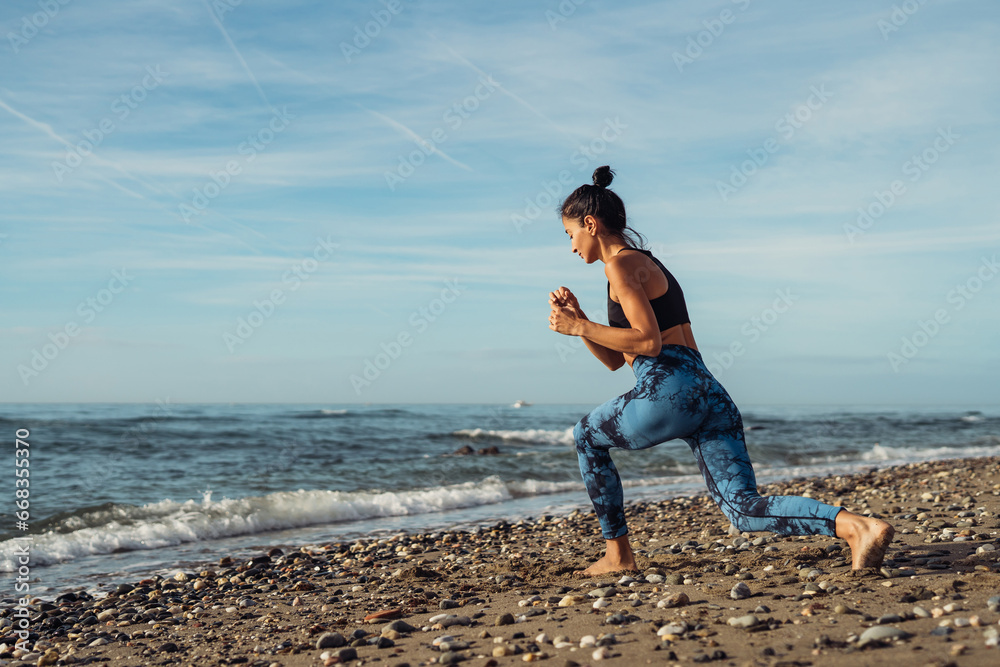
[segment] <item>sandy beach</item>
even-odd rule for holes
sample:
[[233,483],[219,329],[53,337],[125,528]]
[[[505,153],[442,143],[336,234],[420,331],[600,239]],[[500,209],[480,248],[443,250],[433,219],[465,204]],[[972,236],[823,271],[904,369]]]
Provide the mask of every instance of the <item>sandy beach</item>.
[[27,612],[32,639],[14,649],[23,612],[6,598],[0,621],[0,664],[59,664],[168,665],[240,664],[257,666],[342,664],[415,665],[463,663],[485,666],[541,661],[557,665],[715,664],[776,666],[821,665],[997,665],[1000,608],[1000,460],[993,458],[920,463],[855,475],[792,481],[762,486],[762,494],[802,494],[891,521],[897,531],[882,570],[851,571],[848,548],[839,539],[736,533],[706,495],[629,505],[628,518],[641,572],[589,580],[572,575],[601,555],[603,545],[593,513],[548,516],[462,531],[399,535],[355,542],[314,545],[265,545],[252,557],[220,555],[217,561],[164,578],[114,583],[105,597],[67,591],[53,600],[32,599]]

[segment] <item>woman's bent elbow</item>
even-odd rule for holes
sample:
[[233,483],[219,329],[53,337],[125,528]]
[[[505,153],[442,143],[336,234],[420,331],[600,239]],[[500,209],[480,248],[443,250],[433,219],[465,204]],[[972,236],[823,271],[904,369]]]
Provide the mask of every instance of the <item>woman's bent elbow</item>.
[[658,337],[654,340],[647,341],[647,342],[641,354],[652,357],[657,357],[662,349],[661,339]]

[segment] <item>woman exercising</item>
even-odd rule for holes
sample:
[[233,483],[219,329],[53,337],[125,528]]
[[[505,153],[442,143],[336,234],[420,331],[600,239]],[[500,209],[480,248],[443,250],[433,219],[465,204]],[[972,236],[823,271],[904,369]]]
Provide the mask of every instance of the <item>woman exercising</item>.
[[561,334],[581,337],[589,350],[612,371],[629,362],[637,380],[634,389],[601,405],[575,424],[574,435],[581,472],[606,541],[606,555],[581,573],[590,576],[638,568],[627,536],[621,480],[609,452],[613,447],[638,451],[677,438],[690,445],[712,498],[739,531],[769,531],[785,535],[821,534],[845,538],[852,551],[852,568],[880,567],[895,530],[885,521],[858,515],[802,496],[759,496],[745,443],[741,414],[727,392],[708,370],[695,343],[682,290],[670,272],[642,245],[642,238],[627,226],[624,202],[608,187],[614,172],[606,165],[593,172],[593,184],[579,187],[561,205],[562,220],[572,248],[586,263],[603,262],[608,283],[608,327],[588,320],[572,291],[563,286],[550,294],[549,328]]

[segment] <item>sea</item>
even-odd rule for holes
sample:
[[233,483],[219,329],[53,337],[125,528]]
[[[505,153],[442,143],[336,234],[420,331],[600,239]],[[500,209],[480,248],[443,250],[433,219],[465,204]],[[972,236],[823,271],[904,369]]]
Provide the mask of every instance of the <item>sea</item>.
[[[6,453],[0,467],[0,598],[19,597],[26,581],[31,595],[49,599],[65,591],[82,589],[98,593],[114,583],[197,568],[227,555],[238,557],[276,546],[288,547],[454,528],[460,529],[591,508],[580,478],[572,435],[573,425],[595,406],[518,403],[494,405],[426,404],[372,405],[228,404],[0,404],[0,425]],[[830,406],[771,406],[742,408],[747,442],[759,482],[849,473],[916,461],[1000,455],[1000,406],[924,407]],[[671,441],[645,451],[614,453],[628,501],[697,494],[706,490],[687,444]]]

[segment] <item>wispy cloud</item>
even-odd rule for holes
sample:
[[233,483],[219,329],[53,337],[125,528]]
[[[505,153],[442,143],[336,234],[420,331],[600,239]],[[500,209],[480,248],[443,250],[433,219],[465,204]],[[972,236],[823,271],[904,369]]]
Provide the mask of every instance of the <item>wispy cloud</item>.
[[446,153],[438,148],[435,144],[425,139],[419,135],[410,128],[399,122],[380,112],[367,108],[360,104],[358,106],[383,122],[397,130],[402,134],[413,141],[424,150],[440,156],[452,164],[468,171],[473,171],[472,167],[451,157]]
[[[501,82],[496,84],[501,92],[529,111],[572,142],[577,142],[580,140],[575,137],[563,127],[555,122],[521,97],[510,90]],[[432,34],[430,36],[443,46],[456,61],[475,72],[480,78],[492,80],[492,75],[484,71],[443,41]]]
[[[428,0],[406,6],[347,63],[340,51],[371,18],[369,7],[306,0],[281,7],[245,2],[221,20],[208,3],[122,3],[94,0],[88,12],[67,13],[17,55],[2,50],[0,185],[7,225],[0,249],[0,283],[8,316],[36,334],[67,316],[59,294],[104,282],[111,267],[143,267],[140,298],[117,303],[107,336],[169,358],[162,378],[129,373],[143,365],[121,360],[121,397],[141,392],[154,381],[186,382],[174,368],[241,367],[233,358],[218,359],[220,328],[274,290],[291,264],[305,261],[320,236],[342,243],[337,258],[312,273],[244,357],[279,367],[306,354],[361,360],[411,312],[433,299],[449,275],[467,279],[470,288],[408,358],[416,373],[443,378],[430,353],[473,359],[483,349],[545,359],[554,343],[543,322],[547,291],[562,283],[578,290],[595,317],[603,311],[607,290],[599,265],[587,265],[569,252],[555,209],[600,164],[611,164],[631,221],[682,281],[704,351],[725,348],[746,319],[769,304],[776,286],[793,286],[809,298],[767,336],[767,347],[815,358],[816,372],[834,377],[839,354],[875,355],[928,313],[1000,243],[994,198],[997,100],[991,65],[1000,55],[1000,20],[983,3],[927,3],[886,41],[875,24],[887,11],[853,0],[815,10],[794,2],[753,3],[681,74],[671,59],[727,3],[672,2],[585,3],[552,29],[540,4],[519,0],[492,8]],[[971,340],[1000,326],[1000,315],[981,307],[1000,283],[992,280],[937,340]],[[94,131],[108,117],[116,128],[72,175],[57,184],[50,165]],[[907,191],[852,245],[843,230],[898,178]],[[163,86],[123,117],[109,106],[132,91],[147,64],[171,73]],[[916,178],[902,172],[904,162],[923,155],[939,128],[952,126],[962,139]],[[405,145],[431,156],[406,186],[388,193],[384,178]],[[992,348],[941,344],[959,367],[973,358],[990,361]],[[716,188],[736,168],[753,172],[737,194],[723,202]],[[197,193],[212,195],[208,207],[187,225],[177,211]],[[267,125],[276,108],[270,98],[297,117],[279,136]],[[812,85],[833,93],[821,109],[802,112]],[[626,128],[613,143],[599,138],[604,120],[619,117]],[[18,380],[0,376],[0,399],[23,396]],[[788,138],[775,125],[795,112],[808,115]],[[943,392],[967,387],[963,378],[940,376],[932,384]],[[397,391],[423,395],[428,383],[406,380]],[[513,386],[524,377],[511,371],[497,386]],[[759,150],[776,137],[779,147],[763,159]],[[517,214],[532,219],[520,232],[511,222]],[[303,348],[306,338],[322,342],[324,352]],[[501,311],[505,327],[482,327]],[[594,399],[608,387],[594,374]],[[476,97],[487,77],[496,89]],[[860,333],[845,341],[846,322]]]
[[256,77],[222,23],[207,1],[205,0],[205,7],[214,23],[247,74],[262,100],[273,115],[278,113],[265,94]]

